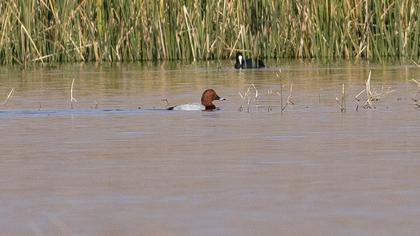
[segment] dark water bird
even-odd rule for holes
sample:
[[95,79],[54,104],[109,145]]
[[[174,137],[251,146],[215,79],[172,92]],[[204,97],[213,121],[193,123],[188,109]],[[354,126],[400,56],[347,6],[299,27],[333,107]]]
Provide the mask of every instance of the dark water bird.
[[214,100],[221,100],[219,101],[226,100],[225,98],[219,97],[215,91],[216,90],[210,89],[206,89],[203,93],[201,97],[201,104],[197,103],[184,104],[171,107],[167,108],[167,110],[172,110],[193,111],[212,111],[217,109],[215,105],[213,103]]
[[265,67],[265,66],[262,60],[258,59],[246,59],[241,52],[237,52],[236,57],[236,62],[234,67],[237,69],[257,68],[261,68]]

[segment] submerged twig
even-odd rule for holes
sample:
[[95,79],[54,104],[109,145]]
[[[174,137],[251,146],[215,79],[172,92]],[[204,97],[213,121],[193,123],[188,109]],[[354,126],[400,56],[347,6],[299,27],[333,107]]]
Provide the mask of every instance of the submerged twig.
[[7,97],[2,104],[3,106],[7,105],[7,104],[9,100],[13,95],[15,90],[16,89],[12,88]]

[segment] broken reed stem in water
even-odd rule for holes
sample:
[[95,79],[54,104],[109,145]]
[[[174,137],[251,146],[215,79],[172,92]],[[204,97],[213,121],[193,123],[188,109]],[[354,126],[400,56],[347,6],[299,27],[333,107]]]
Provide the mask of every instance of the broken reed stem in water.
[[272,106],[270,97],[272,96],[273,92],[271,89],[268,89],[267,92],[267,94],[269,98],[268,102],[268,106],[267,110],[268,112],[272,111]]
[[355,100],[360,101],[359,96],[363,94],[365,90],[364,88],[363,90],[358,93],[355,97]]
[[238,93],[242,100],[240,107],[238,109],[239,112],[242,112],[243,110],[244,97],[240,91]]
[[357,101],[356,111],[358,111],[359,103],[360,99],[359,97],[365,92],[366,97],[366,101],[364,103],[362,107],[366,109],[370,109],[375,108],[374,102],[378,101],[383,97],[388,94],[393,92],[395,91],[388,88],[385,91],[383,85],[380,92],[378,92],[371,88],[371,71],[369,71],[369,75],[368,78],[365,83],[365,88],[355,96],[355,100]]
[[70,93],[70,101],[71,109],[73,109],[73,102],[77,103],[77,101],[74,97],[73,95],[74,85],[75,79],[72,80],[72,81]]
[[289,104],[290,105],[294,105],[294,101],[293,103],[292,99],[293,83],[291,83],[290,87],[289,94],[286,100],[286,104],[283,106],[282,86],[281,87],[281,94],[280,92],[281,100],[281,111],[283,112]]
[[283,105],[283,84],[281,84],[280,91],[280,96],[281,100],[280,98],[281,102],[281,112],[285,111],[284,110]]
[[365,88],[367,99],[364,105],[362,106],[365,108],[369,108],[369,109],[373,108],[372,102],[373,100],[373,93],[372,93],[370,84],[371,78],[371,71],[369,71],[369,75],[367,80],[366,83],[366,88]]
[[343,82],[342,87],[342,91],[341,98],[336,97],[337,104],[339,105],[340,109],[341,112],[345,112],[346,110],[345,94],[345,86]]
[[246,99],[248,98],[248,113],[249,111],[249,105],[250,101],[248,97],[249,94],[251,87],[252,86],[249,86],[246,92],[243,94],[239,91],[238,93],[240,96],[242,100],[241,106],[240,106],[239,110],[240,112],[243,111],[243,106],[245,102]]
[[417,66],[420,70],[420,65],[413,60],[410,60]]
[[[243,112],[243,106],[246,100],[247,102],[247,111],[250,112],[250,107],[252,100],[253,100],[255,104],[255,108],[258,109],[258,102],[259,92],[255,85],[253,84],[252,84],[248,86],[247,91],[243,94],[239,91],[238,93],[242,100],[241,105],[238,110],[241,112],[242,110]],[[253,99],[251,98],[249,93],[250,93],[251,88],[253,88],[255,92],[255,96]]]
[[418,80],[412,79],[413,82],[416,83],[417,86],[420,87],[420,82],[416,81]]
[[15,88],[12,88],[7,97],[2,104],[3,106],[7,105],[7,104],[9,100],[13,95],[15,90]]
[[251,86],[254,88],[255,92],[255,96],[254,100],[255,104],[255,108],[258,109],[258,91],[254,84],[252,82]]
[[342,88],[342,107],[341,111],[344,112],[346,111],[346,95],[345,90],[345,86],[343,83]]
[[[260,93],[260,91],[256,88],[255,84],[250,84],[247,89],[246,92],[241,92],[239,91],[238,93],[241,98],[241,104],[238,110],[241,112],[244,110],[245,104],[246,103],[247,108],[247,112],[251,112],[251,106],[255,105],[255,110],[259,111],[258,110],[259,108],[263,108],[267,107],[268,112],[272,111],[273,107],[278,107],[282,108],[282,112],[285,108],[283,105],[282,90],[283,85],[281,85],[280,91],[276,91],[275,94],[271,88],[267,88],[267,97],[263,97],[265,93]],[[273,105],[272,102],[275,101],[279,101],[277,100],[273,100],[273,95],[276,94],[281,97],[280,98],[281,105]],[[252,95],[251,93],[252,88],[256,94]],[[293,103],[290,98],[289,100],[290,100],[289,104]],[[291,97],[291,93],[289,96]]]
[[[417,86],[416,92],[415,93],[413,97],[412,96],[412,101],[413,101],[415,106],[417,107],[415,108],[420,108],[420,102],[418,98],[417,100],[417,94],[420,87],[420,82],[418,80],[414,79],[410,80],[415,83]],[[413,60],[412,61],[420,70],[420,65],[418,64]]]
[[289,96],[287,98],[287,103],[291,105],[294,105],[294,102],[291,100],[292,96],[293,87],[293,83],[291,83],[290,87]]

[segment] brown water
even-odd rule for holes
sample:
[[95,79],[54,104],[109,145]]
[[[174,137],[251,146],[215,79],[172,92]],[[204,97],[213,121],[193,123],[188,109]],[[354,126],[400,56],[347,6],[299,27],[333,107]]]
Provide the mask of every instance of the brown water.
[[[2,235],[416,235],[420,230],[420,110],[412,103],[418,89],[411,79],[420,80],[420,70],[409,64],[336,64],[328,66],[315,63],[293,62],[274,64],[264,70],[234,71],[230,62],[189,65],[174,64],[85,65],[71,65],[25,70],[0,67],[0,103],[4,100],[11,89],[16,90],[6,105],[0,107],[0,230]],[[228,101],[214,102],[222,109],[214,112],[182,112],[161,110],[167,105],[160,99],[167,98],[171,104],[199,101],[202,90],[212,87]],[[375,103],[376,109],[358,108],[354,96],[363,89],[370,70],[372,70],[372,88],[379,92],[394,90]],[[249,113],[245,101],[243,113],[238,110],[242,102],[238,92],[244,92],[253,82],[258,90],[259,109],[251,102]],[[279,91],[283,83],[284,102],[293,82],[292,101],[281,113],[279,95],[268,96],[267,90]],[[347,87],[346,112],[341,114],[335,98],[340,96],[342,83]],[[74,95],[78,102],[70,109],[70,84],[75,78]],[[254,98],[255,90],[250,88],[250,96]]]

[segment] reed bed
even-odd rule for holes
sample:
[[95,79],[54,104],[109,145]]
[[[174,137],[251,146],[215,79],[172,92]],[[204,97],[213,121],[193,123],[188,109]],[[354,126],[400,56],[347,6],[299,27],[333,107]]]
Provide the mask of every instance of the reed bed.
[[337,58],[355,58],[380,59],[393,57],[420,58],[420,5],[418,0],[328,0],[324,1],[304,0],[286,0],[282,1],[268,0],[195,0],[189,1],[167,0],[97,0],[93,1],[11,0],[0,2],[0,63],[5,64],[17,63],[24,65],[33,62],[47,63],[52,62],[168,60],[205,60],[230,58],[236,50],[242,50],[251,55],[266,58],[319,58],[331,60]]

